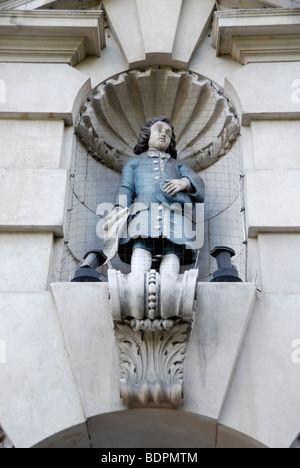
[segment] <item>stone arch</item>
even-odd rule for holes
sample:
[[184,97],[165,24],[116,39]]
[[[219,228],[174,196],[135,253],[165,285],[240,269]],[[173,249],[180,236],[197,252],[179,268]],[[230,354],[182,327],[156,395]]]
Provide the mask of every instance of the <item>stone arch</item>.
[[[87,426],[83,425],[72,427],[52,436],[36,445],[35,448],[125,448],[129,449],[146,448],[183,449],[198,448],[263,448],[262,444],[232,429],[220,428],[216,422],[193,413],[181,411],[154,409],[140,409],[103,414],[94,417],[87,421]],[[87,428],[89,436],[87,438]]]

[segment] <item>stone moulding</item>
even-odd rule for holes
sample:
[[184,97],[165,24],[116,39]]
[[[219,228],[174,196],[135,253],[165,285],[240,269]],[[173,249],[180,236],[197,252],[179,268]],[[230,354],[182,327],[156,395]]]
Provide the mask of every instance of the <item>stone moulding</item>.
[[176,275],[169,273],[162,276],[154,270],[146,274],[134,274],[126,275],[114,270],[109,270],[109,292],[115,326],[115,333],[118,341],[120,353],[120,390],[124,403],[131,408],[147,407],[176,408],[180,405],[182,398],[184,360],[193,319],[198,274],[197,270],[191,270],[182,275]]
[[106,48],[103,13],[102,11],[74,11],[70,12],[62,10],[9,11],[0,9],[0,58],[2,62],[39,63],[65,63],[76,66],[88,56],[101,56],[102,49]]
[[155,115],[165,115],[170,118],[175,128],[177,140],[178,159],[184,162],[197,172],[210,166],[231,149],[238,136],[240,129],[238,118],[232,109],[229,102],[217,85],[195,73],[184,71],[175,71],[169,68],[160,69],[153,68],[143,71],[135,70],[124,73],[98,86],[83,107],[78,121],[76,125],[76,133],[90,155],[99,162],[120,173],[127,160],[134,156],[133,149],[137,141],[140,129],[146,119]]
[[299,42],[300,8],[286,8],[272,9],[220,11],[214,13],[213,30],[213,46],[216,50],[216,56],[229,55],[236,61],[243,65],[250,63],[265,62],[280,62],[299,61],[300,53]]

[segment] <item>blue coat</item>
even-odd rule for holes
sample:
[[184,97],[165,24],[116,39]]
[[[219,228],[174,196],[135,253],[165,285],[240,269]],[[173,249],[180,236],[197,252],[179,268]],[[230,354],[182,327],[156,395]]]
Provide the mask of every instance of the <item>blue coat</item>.
[[[116,200],[116,206],[130,207],[130,216],[128,222],[128,234],[126,238],[120,239],[119,252],[120,256],[123,261],[129,262],[132,248],[132,240],[139,237],[146,238],[165,238],[176,244],[188,246],[194,234],[192,230],[195,219],[195,205],[204,203],[205,195],[205,188],[203,180],[188,166],[183,163],[172,158],[160,160],[160,152],[151,150],[139,156],[132,159],[123,167],[122,178]],[[182,191],[174,195],[167,194],[163,191],[167,180],[184,178],[189,179],[192,188],[190,192]],[[187,251],[185,263],[192,263],[194,255]],[[123,254],[126,248],[126,255]],[[188,217],[191,222],[187,222]],[[190,229],[186,227],[190,225]]]

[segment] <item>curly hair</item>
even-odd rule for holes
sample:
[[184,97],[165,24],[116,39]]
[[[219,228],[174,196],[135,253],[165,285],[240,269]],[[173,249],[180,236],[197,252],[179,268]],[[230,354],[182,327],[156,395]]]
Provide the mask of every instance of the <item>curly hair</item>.
[[154,124],[158,122],[162,122],[166,123],[171,127],[172,131],[172,135],[171,142],[168,149],[167,148],[166,153],[170,154],[172,158],[176,159],[177,157],[176,143],[176,139],[173,126],[168,118],[164,116],[159,116],[147,120],[143,126],[142,126],[137,144],[134,149],[134,154],[139,155],[149,150],[149,145],[148,145],[151,133],[151,128]]

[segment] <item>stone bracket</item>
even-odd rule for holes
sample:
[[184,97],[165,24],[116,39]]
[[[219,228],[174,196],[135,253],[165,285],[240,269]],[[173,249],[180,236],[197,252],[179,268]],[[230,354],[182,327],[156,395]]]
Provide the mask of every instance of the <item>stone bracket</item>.
[[177,275],[171,272],[162,276],[154,270],[152,270],[144,275],[140,272],[123,275],[120,271],[114,270],[109,270],[108,274],[110,297],[112,307],[113,319],[116,321],[123,321],[129,317],[140,320],[147,319],[153,320],[157,318],[166,319],[177,317],[190,321],[192,320],[194,302],[198,276],[198,270],[191,270],[186,272],[182,275]]
[[115,328],[120,348],[121,392],[124,403],[129,407],[150,407],[177,408],[180,404],[183,396],[182,392],[183,378],[183,365],[190,328],[190,323],[182,323],[180,319],[176,320],[153,320],[147,319],[142,321],[136,320],[126,323],[116,323]]
[[108,276],[109,282],[109,291],[116,334],[118,341],[120,353],[120,370],[121,374],[120,389],[124,403],[129,407],[144,407],[177,408],[180,404],[183,397],[182,389],[183,383],[183,365],[194,312],[198,274],[198,270],[190,270],[181,275],[176,275],[171,272],[161,275],[154,270],[144,274],[140,272],[127,275],[115,270],[109,270]]

